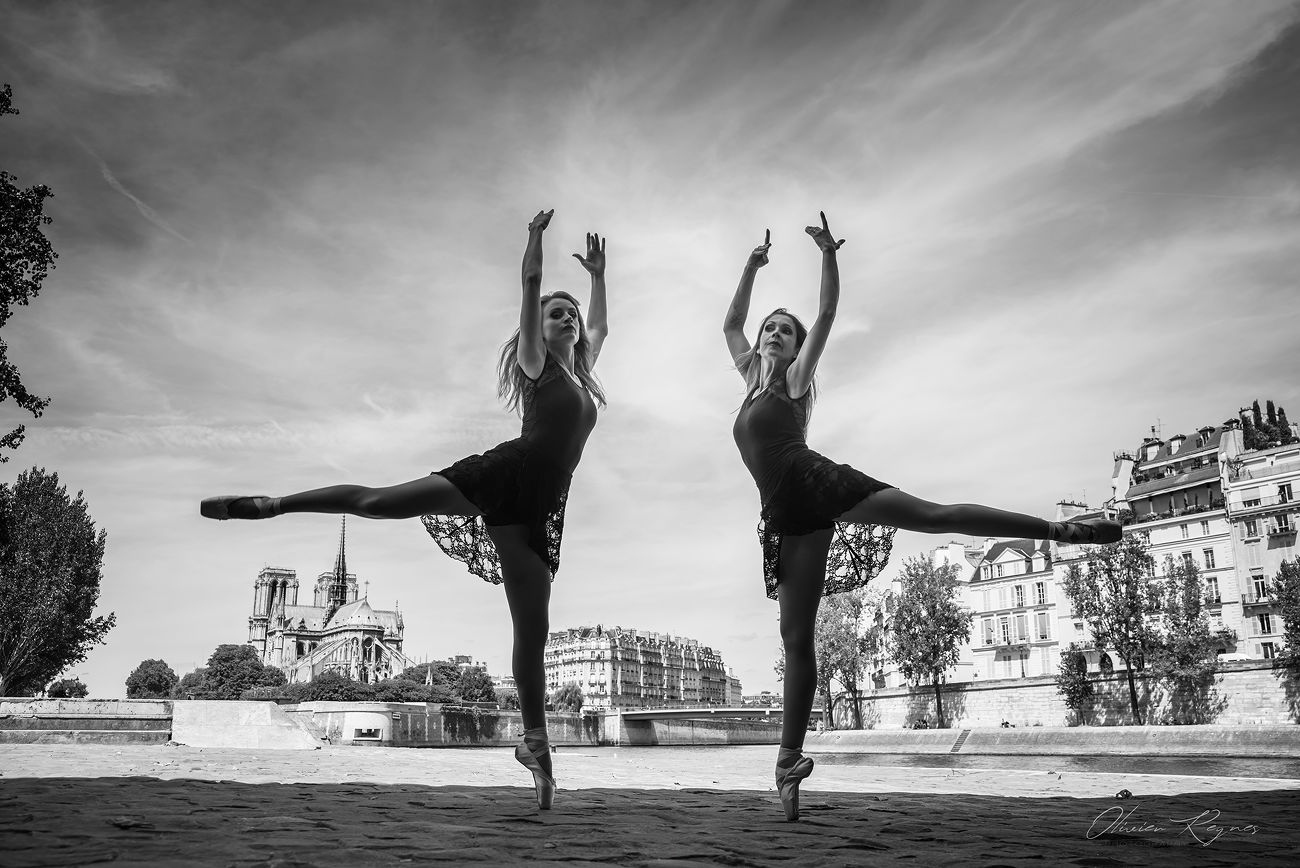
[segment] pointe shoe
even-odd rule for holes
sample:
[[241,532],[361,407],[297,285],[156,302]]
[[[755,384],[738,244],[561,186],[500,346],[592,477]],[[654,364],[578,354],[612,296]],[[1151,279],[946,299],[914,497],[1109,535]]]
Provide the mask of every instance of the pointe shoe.
[[200,512],[203,517],[219,520],[227,520],[235,518],[242,518],[242,516],[232,516],[229,512],[230,505],[236,500],[250,500],[259,513],[253,518],[260,519],[272,517],[276,514],[272,512],[274,499],[266,496],[244,496],[232,495],[206,498],[201,501]]
[[1078,544],[1102,544],[1118,542],[1122,537],[1122,527],[1118,522],[1099,518],[1063,522],[1066,534],[1059,542]]
[[[539,809],[544,810],[551,809],[556,786],[555,780],[542,767],[535,754],[528,747],[525,743],[520,743],[515,750],[515,759],[526,767],[533,775]],[[549,745],[543,750],[549,753]]]
[[776,767],[776,783],[786,816],[787,821],[794,821],[799,819],[799,794],[798,789],[800,782],[811,774],[815,763],[811,758],[801,756],[790,768]]

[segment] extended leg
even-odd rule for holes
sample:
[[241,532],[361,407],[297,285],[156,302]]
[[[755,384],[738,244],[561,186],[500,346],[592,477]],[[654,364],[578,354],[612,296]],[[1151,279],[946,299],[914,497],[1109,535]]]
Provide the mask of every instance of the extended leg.
[[539,805],[543,809],[550,807],[555,788],[545,714],[546,687],[544,653],[549,630],[549,605],[551,577],[548,567],[527,544],[527,529],[521,525],[488,527],[500,558],[504,586],[513,626],[512,669],[516,684],[525,731],[524,742],[516,751],[516,758],[533,772]]
[[902,529],[926,533],[958,533],[978,536],[1059,540],[1065,542],[1099,543],[1117,541],[1121,535],[1120,525],[1114,521],[1094,520],[1079,522],[1050,522],[1036,517],[977,504],[938,504],[915,497],[896,489],[886,489],[870,495],[840,516],[840,521],[891,525]]
[[201,511],[205,516],[219,518],[258,519],[293,512],[344,514],[376,519],[404,519],[426,514],[461,515],[476,515],[480,512],[461,492],[444,477],[434,474],[408,482],[388,487],[371,487],[344,484],[321,488],[277,498],[257,497],[229,497],[209,498],[202,503]]

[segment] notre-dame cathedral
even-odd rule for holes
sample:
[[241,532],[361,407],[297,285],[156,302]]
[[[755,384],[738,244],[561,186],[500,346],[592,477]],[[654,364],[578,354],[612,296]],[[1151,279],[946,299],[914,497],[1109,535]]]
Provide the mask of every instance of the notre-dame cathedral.
[[317,575],[312,605],[298,605],[298,574],[293,570],[268,566],[260,571],[255,582],[254,607],[249,620],[249,644],[258,650],[263,663],[283,669],[289,683],[309,681],[323,672],[338,672],[361,682],[381,681],[414,664],[402,652],[404,624],[400,610],[374,610],[363,595],[359,599],[357,577],[347,571],[345,552],[346,522],[344,518],[334,569]]

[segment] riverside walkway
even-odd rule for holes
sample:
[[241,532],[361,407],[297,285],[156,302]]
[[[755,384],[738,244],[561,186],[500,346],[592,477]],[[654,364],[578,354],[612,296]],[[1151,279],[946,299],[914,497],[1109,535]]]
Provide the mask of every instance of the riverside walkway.
[[537,812],[527,774],[504,748],[426,750],[328,746],[316,751],[247,750],[159,746],[0,745],[0,866],[132,865],[275,866],[279,868],[424,864],[697,866],[1020,865],[1120,866],[1125,865],[1294,865],[1300,841],[1300,779],[1083,773],[1017,769],[1015,756],[996,769],[860,767],[817,755],[817,769],[802,789],[803,821],[786,824],[772,782],[773,747],[761,746],[682,748],[562,748],[553,756],[560,788],[553,811]]

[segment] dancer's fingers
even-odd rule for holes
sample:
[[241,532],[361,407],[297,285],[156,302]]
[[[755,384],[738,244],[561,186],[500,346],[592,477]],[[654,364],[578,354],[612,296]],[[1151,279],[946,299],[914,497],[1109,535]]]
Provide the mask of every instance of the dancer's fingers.
[[821,218],[822,224],[823,229],[829,233],[829,229],[826,216],[825,217],[824,211],[819,212]]
[[765,247],[770,245],[770,229],[765,229],[765,238],[764,245]]

